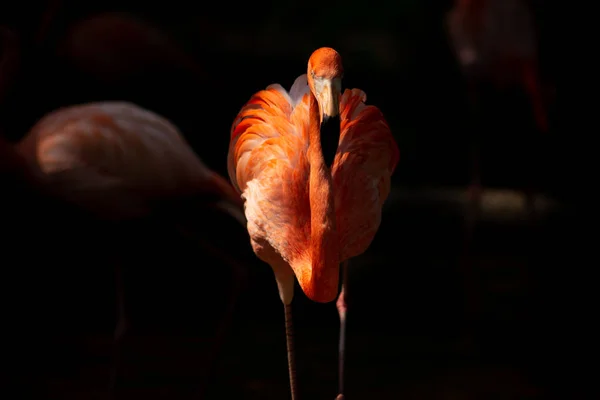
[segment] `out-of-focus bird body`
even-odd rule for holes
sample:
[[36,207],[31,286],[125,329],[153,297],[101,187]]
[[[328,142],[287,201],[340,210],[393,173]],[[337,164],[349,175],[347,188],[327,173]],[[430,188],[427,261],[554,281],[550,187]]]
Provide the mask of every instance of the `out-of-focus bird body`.
[[[0,179],[9,193],[0,197],[0,201],[9,200],[10,206],[1,208],[15,214],[7,228],[24,226],[25,238],[36,248],[59,250],[62,267],[52,271],[53,277],[64,271],[70,260],[76,259],[77,271],[84,271],[80,264],[114,264],[117,290],[118,319],[115,331],[115,359],[111,375],[110,392],[116,388],[116,374],[121,344],[127,327],[122,270],[124,265],[154,258],[162,252],[148,247],[149,242],[162,247],[161,241],[148,241],[157,232],[165,232],[181,239],[189,239],[215,260],[231,266],[234,276],[231,298],[223,321],[219,323],[212,352],[207,358],[209,363],[213,363],[228,325],[244,273],[235,259],[211,244],[207,235],[214,236],[223,215],[214,211],[218,208],[245,226],[241,197],[226,180],[205,166],[172,123],[157,114],[131,103],[113,101],[93,103],[67,107],[51,112],[41,119],[16,146],[0,137]],[[0,27],[0,50],[10,50],[0,58],[0,100],[18,60],[16,35]],[[72,248],[78,244],[89,245],[88,258],[75,257]],[[33,189],[27,197],[13,196],[20,186]],[[44,201],[23,205],[16,203],[23,198],[32,199],[39,196]],[[56,232],[57,224],[61,230],[75,227],[65,236]],[[70,217],[78,221],[73,225],[61,226]],[[210,281],[212,276],[203,271],[203,276]],[[114,219],[120,220],[115,224],[109,223]]]
[[[480,296],[471,278],[473,265],[471,248],[481,205],[484,165],[488,162],[481,155],[488,140],[492,139],[495,150],[486,154],[493,160],[495,155],[501,155],[499,161],[519,165],[518,157],[507,157],[505,152],[497,148],[502,142],[511,144],[506,149],[516,156],[523,149],[528,160],[534,155],[536,135],[523,134],[523,126],[516,125],[508,126],[504,121],[515,121],[514,98],[500,103],[495,103],[502,98],[501,93],[515,88],[527,95],[530,108],[538,133],[548,133],[549,122],[538,60],[538,48],[532,3],[526,0],[455,0],[452,8],[446,16],[446,23],[451,45],[467,85],[467,93],[472,107],[473,133],[472,139],[471,176],[468,191],[470,202],[469,212],[465,221],[465,253],[464,274],[468,277],[466,289],[468,296],[467,306],[474,312],[479,308]],[[528,166],[523,165],[519,175],[528,180],[525,188],[526,202],[531,221],[535,221],[535,188],[533,179],[538,163],[527,160]],[[486,121],[491,115],[503,121]]]
[[[176,127],[163,117],[131,103],[123,102],[99,102],[63,108],[48,114],[36,124],[19,144],[18,149],[24,157],[37,167],[42,179],[49,180],[55,184],[68,183],[66,190],[76,194],[118,193],[130,200],[136,199],[125,212],[134,214],[145,211],[151,204],[143,202],[178,196],[193,195],[199,193],[219,195],[228,199],[235,204],[241,205],[241,199],[224,179],[207,168],[188,145]],[[96,206],[115,207],[114,202],[108,203],[98,200]]]
[[[243,279],[243,272],[232,258],[222,257],[220,252],[200,239],[203,226],[196,226],[197,220],[212,208],[219,209],[243,224],[242,200],[233,187],[222,177],[210,170],[195,154],[176,127],[163,117],[129,102],[100,102],[68,107],[54,111],[42,118],[16,147],[16,156],[27,166],[37,187],[59,198],[75,205],[82,211],[102,220],[128,221],[137,218],[157,220],[159,226],[173,229],[173,233],[183,238],[190,238],[208,253],[232,266],[235,279]],[[119,225],[127,232],[104,238],[103,249],[114,254],[117,290],[118,321],[115,331],[115,360],[119,359],[121,343],[127,330],[128,320],[126,316],[122,265],[130,256],[134,257],[142,250],[127,239],[128,224]],[[238,282],[232,288],[232,298],[226,315],[218,328],[216,341],[220,341],[229,323],[232,308],[236,300]],[[110,391],[116,389],[117,360],[111,374]],[[218,354],[218,344],[210,357],[211,362]]]
[[[254,95],[238,114],[231,131],[231,143],[228,164],[230,178],[245,199],[249,231],[254,249],[259,258],[272,265],[287,263],[293,268],[305,293],[315,301],[332,301],[337,293],[337,278],[332,282],[334,297],[319,298],[309,286],[311,278],[302,264],[316,262],[311,257],[311,212],[309,194],[310,163],[309,158],[309,90],[306,74],[296,80],[289,93],[279,85],[272,85]],[[390,177],[398,161],[399,152],[386,122],[378,108],[365,105],[366,94],[358,89],[347,89],[340,100],[341,132],[339,144],[332,170],[332,176],[337,230],[339,237],[339,251],[338,264],[365,251],[373,240],[381,219],[381,207],[390,192]]]
[[520,86],[528,93],[536,123],[541,132],[547,132],[548,123],[538,70],[537,59],[537,46],[532,14],[526,1],[520,0],[456,0],[453,8],[447,16],[446,21],[452,44],[463,72],[470,81],[489,81],[499,88],[514,86]]

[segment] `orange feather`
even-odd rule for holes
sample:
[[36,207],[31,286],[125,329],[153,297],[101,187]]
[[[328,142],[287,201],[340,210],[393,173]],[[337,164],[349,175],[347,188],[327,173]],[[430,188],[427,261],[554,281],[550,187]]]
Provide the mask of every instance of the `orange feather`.
[[[309,149],[309,102],[310,96],[306,73],[297,78],[290,91],[286,91],[278,84],[272,85],[254,95],[242,108],[232,126],[228,165],[230,179],[245,200],[245,208],[252,245],[258,257],[273,266],[276,275],[280,274],[286,264],[291,266],[307,296],[316,301],[332,301],[337,293],[337,285],[333,294],[328,285],[319,288],[315,278],[307,281],[302,275],[313,275],[315,266],[304,261],[311,259],[311,211],[309,192],[311,169]],[[338,264],[365,251],[373,239],[381,221],[381,208],[390,191],[390,178],[399,160],[399,151],[388,125],[379,109],[365,104],[366,94],[358,89],[347,90],[343,94],[340,104],[341,134],[338,149],[332,169],[332,177],[339,251]]]

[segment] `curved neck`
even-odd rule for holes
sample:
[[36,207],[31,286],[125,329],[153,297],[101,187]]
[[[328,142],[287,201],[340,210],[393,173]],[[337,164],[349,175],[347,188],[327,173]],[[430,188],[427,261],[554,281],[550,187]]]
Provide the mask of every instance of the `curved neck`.
[[320,133],[320,115],[317,101],[311,91],[309,103],[309,144],[308,155],[310,168],[309,185],[309,195],[311,218],[311,239],[310,248],[311,272],[308,284],[302,288],[312,288],[312,293],[306,293],[313,301],[326,302],[332,301],[337,297],[339,273],[339,239],[336,227],[336,223],[333,186],[331,173],[325,162],[321,146]]

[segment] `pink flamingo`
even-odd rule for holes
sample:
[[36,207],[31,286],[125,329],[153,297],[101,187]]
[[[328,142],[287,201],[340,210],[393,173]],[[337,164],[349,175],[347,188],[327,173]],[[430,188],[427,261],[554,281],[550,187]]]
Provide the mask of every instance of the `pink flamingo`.
[[339,376],[339,398],[343,398],[344,386],[343,376],[345,337],[347,274],[347,260],[366,251],[380,226],[382,205],[390,193],[390,179],[399,158],[398,148],[383,115],[377,107],[365,104],[367,95],[359,89],[341,89],[343,70],[341,57],[334,49],[325,47],[316,50],[309,58],[307,72],[297,78],[289,92],[276,83],[255,94],[242,108],[232,126],[228,165],[230,179],[245,201],[245,209],[252,246],[256,255],[273,269],[284,307],[290,383],[292,399],[297,397],[291,314],[295,275],[305,294],[315,302],[331,302],[338,294],[339,265],[344,265],[342,289],[337,304],[340,319]]
[[[16,146],[11,145],[4,140],[0,141],[1,163],[6,163],[8,168],[23,170],[34,185],[103,219],[122,220],[148,215],[164,203],[186,198],[195,199],[198,208],[212,207],[229,215],[245,226],[241,198],[225,179],[208,168],[194,152],[174,125],[164,118],[148,110],[127,102],[99,102],[62,108],[45,115]],[[243,280],[243,268],[231,257],[194,237],[194,232],[179,220],[166,220],[177,229],[175,233],[190,237],[205,250],[232,267],[238,280]],[[116,360],[127,325],[120,263],[116,264],[118,315],[115,337]],[[7,83],[7,71],[14,71],[11,67],[5,68],[8,60],[17,60],[16,54],[8,54],[1,63],[0,82]],[[221,340],[229,320],[235,298],[233,293],[228,314],[217,331],[217,340]],[[112,371],[110,389],[114,390],[118,360]],[[1,36],[5,43],[12,42],[14,35]],[[14,49],[19,46],[12,45],[4,47]],[[212,358],[216,357],[217,345]]]

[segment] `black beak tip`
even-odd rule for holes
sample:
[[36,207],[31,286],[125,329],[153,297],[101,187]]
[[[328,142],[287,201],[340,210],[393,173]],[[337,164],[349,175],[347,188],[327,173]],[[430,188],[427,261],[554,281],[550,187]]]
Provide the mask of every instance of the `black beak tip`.
[[323,117],[323,121],[321,125],[321,146],[325,162],[328,167],[331,167],[336,155],[340,137],[340,133],[341,123],[339,114],[335,116],[330,116],[326,114]]
[[326,124],[328,123],[332,120],[336,118],[336,117],[328,115],[329,114],[324,114],[323,116],[323,120],[322,124]]

